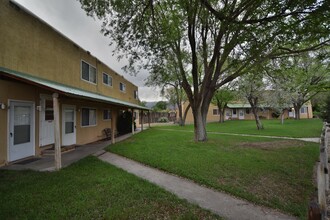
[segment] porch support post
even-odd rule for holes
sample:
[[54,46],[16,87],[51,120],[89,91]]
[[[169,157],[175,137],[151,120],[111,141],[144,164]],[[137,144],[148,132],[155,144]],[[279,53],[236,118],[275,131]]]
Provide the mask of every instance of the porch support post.
[[59,104],[58,97],[59,97],[58,93],[53,93],[52,98],[53,96],[53,100],[54,118],[54,124],[55,130],[54,128],[55,135],[54,133],[55,141],[55,168],[56,170],[60,170],[62,166],[61,161],[61,146],[60,127],[60,121],[59,108]]
[[135,132],[134,127],[134,108],[131,109],[132,113],[132,134],[133,136]]
[[140,118],[141,122],[141,131],[143,131],[143,121],[144,123],[143,119],[144,120],[143,116],[144,116],[143,110],[141,110],[141,120]]
[[149,129],[151,127],[150,124],[150,111],[148,111],[148,119]]
[[111,110],[111,143],[114,144],[115,144],[115,138],[116,128],[116,124],[115,120],[117,115],[116,116],[116,111],[118,110],[113,110],[115,109]]

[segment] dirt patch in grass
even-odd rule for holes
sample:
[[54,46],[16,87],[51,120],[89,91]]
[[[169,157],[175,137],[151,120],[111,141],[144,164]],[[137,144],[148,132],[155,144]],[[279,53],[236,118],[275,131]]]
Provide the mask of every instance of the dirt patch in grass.
[[300,141],[290,140],[280,140],[280,141],[262,142],[242,142],[237,145],[238,147],[249,148],[255,148],[265,150],[269,150],[285,148],[290,147],[300,147],[304,146],[304,143]]
[[246,190],[259,198],[263,198],[265,201],[278,200],[278,201],[283,204],[287,202],[286,201],[288,197],[292,200],[296,202],[301,202],[302,199],[300,195],[300,188],[296,186],[288,184],[287,181],[281,181],[272,176],[267,176],[265,175],[263,176],[256,177],[254,181],[250,184],[246,186]]

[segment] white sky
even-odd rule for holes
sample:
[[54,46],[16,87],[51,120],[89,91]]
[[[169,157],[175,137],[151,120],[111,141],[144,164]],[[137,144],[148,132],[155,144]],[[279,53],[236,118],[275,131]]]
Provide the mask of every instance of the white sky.
[[113,46],[109,46],[110,39],[105,37],[100,33],[101,27],[101,22],[92,18],[87,16],[85,12],[81,7],[80,3],[76,0],[14,0],[18,3],[49,24],[54,28],[86,50],[91,52],[92,55],[96,57],[118,73],[122,75],[127,79],[139,87],[139,96],[142,101],[158,101],[163,99],[160,95],[159,89],[156,89],[144,86],[144,81],[148,74],[147,72],[139,72],[136,77],[124,72],[121,68],[127,63],[127,60],[118,61],[116,56],[112,56]]

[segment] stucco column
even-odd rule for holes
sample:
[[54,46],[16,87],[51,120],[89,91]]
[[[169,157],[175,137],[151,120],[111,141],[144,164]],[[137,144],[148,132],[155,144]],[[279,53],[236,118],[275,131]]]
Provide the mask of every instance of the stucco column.
[[151,127],[150,124],[150,111],[148,111],[148,119],[149,129]]
[[144,117],[143,119],[144,114],[142,109],[141,112],[141,120],[140,118],[141,122],[141,131],[143,131],[143,123]]
[[116,111],[118,110],[112,109],[111,112],[111,143],[114,144],[115,144],[115,138],[116,128],[116,124],[115,120],[117,115],[116,116]]
[[55,168],[56,170],[60,170],[62,166],[61,161],[61,145],[60,126],[60,119],[59,108],[59,104],[58,97],[59,97],[58,93],[53,93],[52,98],[53,96],[53,100],[54,118],[54,127],[55,147]]
[[132,134],[133,136],[135,132],[134,127],[134,109],[133,108],[131,109],[132,113]]

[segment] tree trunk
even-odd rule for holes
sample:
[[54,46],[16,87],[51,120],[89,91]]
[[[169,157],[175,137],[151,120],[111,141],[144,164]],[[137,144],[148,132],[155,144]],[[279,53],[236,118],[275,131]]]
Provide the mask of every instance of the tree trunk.
[[264,129],[264,128],[259,118],[258,113],[258,107],[257,109],[258,103],[258,97],[256,97],[248,96],[247,98],[249,102],[249,103],[251,106],[252,112],[254,115],[256,121],[257,129],[259,130]]
[[282,110],[281,115],[281,123],[283,126],[284,122],[284,110]]
[[184,126],[183,118],[182,105],[181,103],[177,103],[179,112],[179,122],[178,122],[180,126]]
[[206,117],[205,112],[202,112],[202,108],[200,107],[198,107],[195,109],[192,107],[194,119],[194,123],[195,141],[198,142],[202,142],[207,141],[206,124]]
[[218,108],[219,112],[219,123],[222,123],[223,122],[223,118],[222,115],[223,117],[222,110],[219,108]]
[[225,111],[227,104],[226,102],[223,106],[222,111],[221,109],[222,119],[221,123],[224,123],[225,119]]
[[225,110],[220,108],[219,109],[219,123],[224,123],[225,115]]
[[258,115],[258,112],[256,107],[252,106],[250,107],[252,107],[252,111],[254,115],[256,122],[257,129],[260,130],[264,129],[264,128]]
[[295,118],[296,120],[300,120],[300,109],[302,106],[302,104],[293,104],[295,113]]

